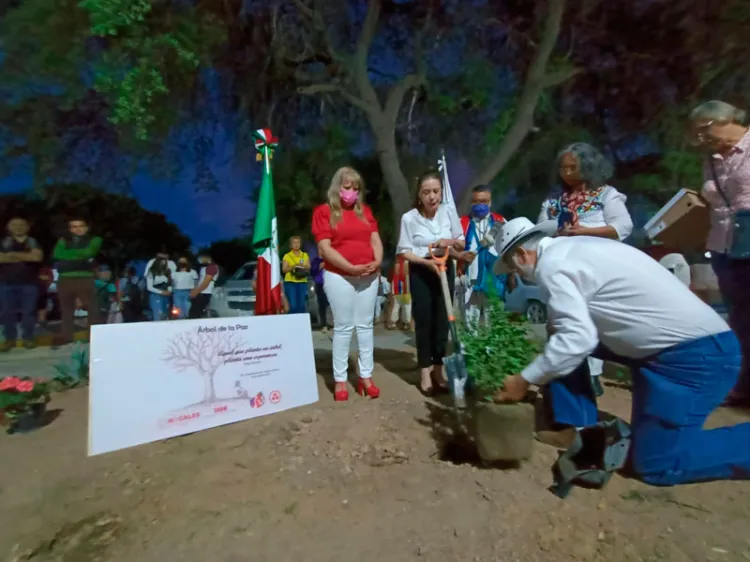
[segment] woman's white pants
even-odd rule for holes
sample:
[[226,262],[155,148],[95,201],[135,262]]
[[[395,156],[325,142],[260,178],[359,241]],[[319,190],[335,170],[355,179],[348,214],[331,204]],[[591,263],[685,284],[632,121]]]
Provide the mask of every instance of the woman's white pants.
[[332,348],[333,352],[333,374],[336,382],[345,382],[348,377],[348,361],[352,332],[356,329],[359,352],[358,364],[360,378],[370,378],[374,367],[373,312],[378,291],[378,276],[358,277],[343,276],[326,270],[324,274],[324,290],[332,311],[334,323]]

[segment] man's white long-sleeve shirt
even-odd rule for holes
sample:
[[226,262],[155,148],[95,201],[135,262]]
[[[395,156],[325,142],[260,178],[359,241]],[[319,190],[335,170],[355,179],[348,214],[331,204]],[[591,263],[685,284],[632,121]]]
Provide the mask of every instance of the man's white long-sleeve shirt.
[[535,277],[546,301],[553,332],[542,353],[522,373],[524,380],[539,385],[571,373],[593,352],[600,342],[615,354],[631,358],[643,358],[683,342],[728,331],[730,327],[714,310],[695,295],[669,271],[643,252],[623,243],[606,239],[582,236],[544,239],[540,242]]

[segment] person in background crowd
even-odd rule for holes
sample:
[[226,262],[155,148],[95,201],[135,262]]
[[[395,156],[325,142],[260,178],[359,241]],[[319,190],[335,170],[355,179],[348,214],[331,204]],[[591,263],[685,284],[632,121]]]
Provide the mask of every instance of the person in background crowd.
[[379,275],[378,288],[378,294],[376,298],[374,314],[374,321],[376,324],[380,322],[383,312],[384,307],[388,301],[391,291],[391,287],[387,275],[383,275],[381,271]]
[[[418,181],[414,208],[402,216],[397,252],[409,262],[409,277],[416,333],[417,360],[421,373],[421,391],[426,394],[447,390],[448,386],[443,370],[443,359],[445,355],[449,328],[438,265],[433,261],[428,248],[432,246],[447,252],[455,259],[464,248],[464,235],[457,215],[446,205],[441,205],[443,189],[441,175],[433,171],[423,174]],[[447,276],[451,296],[454,290],[455,270],[453,260],[449,258]]]
[[403,255],[397,255],[392,271],[391,282],[391,307],[386,328],[392,330],[397,329],[399,321],[401,321],[401,327],[405,330],[413,330],[412,307],[411,296],[409,286],[409,262],[404,259]]
[[356,328],[359,351],[359,376],[358,393],[374,399],[379,397],[381,390],[372,382],[372,372],[374,367],[373,312],[378,289],[377,276],[383,257],[383,248],[376,221],[369,207],[364,204],[364,186],[360,173],[349,167],[342,167],[334,175],[327,193],[328,201],[313,210],[312,231],[318,245],[318,253],[324,261],[324,289],[333,313],[334,329],[332,346],[335,401],[347,401],[349,394],[347,388],[349,351],[352,333]]
[[[559,228],[558,235],[565,236],[590,236],[606,238],[623,241],[630,235],[633,229],[633,223],[626,205],[626,196],[607,184],[613,173],[612,164],[594,147],[585,143],[574,143],[560,152],[557,161],[558,173],[562,185],[559,189],[559,193],[553,195],[543,202],[537,222],[556,220]],[[599,377],[603,370],[603,361],[591,357],[581,368],[582,373],[587,370],[595,393],[599,396],[604,393]],[[577,377],[568,377],[549,386],[553,414],[555,410],[554,402],[566,399],[558,393],[563,384],[573,384]]]
[[164,245],[162,246],[156,256],[148,261],[144,270],[146,273],[150,269],[154,262],[158,259],[166,261],[166,263],[171,273],[174,273],[177,269],[176,263],[169,257],[169,253]]
[[727,406],[750,407],[750,289],[750,259],[737,256],[750,253],[749,242],[738,235],[740,221],[746,221],[741,227],[748,228],[750,209],[750,131],[746,122],[746,112],[722,101],[710,101],[695,108],[690,117],[692,143],[705,154],[703,196],[711,210],[711,228],[708,236],[707,247],[711,254],[711,264],[717,276],[721,294],[728,308],[730,324],[737,335],[742,349],[743,361],[739,379],[726,401]]
[[166,320],[168,317],[173,287],[172,270],[169,264],[168,256],[161,251],[155,258],[150,261],[145,272],[146,284],[149,295],[149,304],[152,314],[152,320],[157,321]]
[[[548,307],[554,330],[543,351],[519,374],[508,376],[494,399],[499,402],[516,402],[525,398],[530,386],[570,377],[592,352],[630,367],[633,377],[630,462],[634,473],[647,483],[662,486],[722,479],[750,479],[750,423],[708,430],[703,428],[707,418],[732,388],[740,371],[741,353],[737,338],[723,319],[662,266],[635,247],[599,237],[551,238],[556,226],[554,220],[534,226],[528,219],[518,218],[508,222],[496,239],[499,268],[514,270],[525,279],[534,280],[549,296]],[[576,438],[576,428],[596,424],[598,416],[596,401],[589,386],[572,387],[564,408],[569,427],[546,433],[557,436],[538,440],[565,450]]]
[[180,257],[177,263],[177,270],[172,274],[173,284],[173,307],[177,309],[178,318],[183,319],[188,317],[190,306],[190,293],[195,287],[199,278],[198,274],[192,267],[187,257]]
[[313,278],[317,304],[318,308],[318,315],[321,329],[325,334],[328,330],[327,312],[329,304],[323,287],[324,281],[324,261],[318,256],[311,261],[311,273]]
[[215,284],[219,277],[219,268],[217,264],[213,262],[212,258],[206,249],[198,253],[198,260],[201,266],[198,282],[197,286],[191,290],[190,295],[191,302],[189,312],[189,318],[205,318],[207,314],[207,309],[211,299]]
[[34,239],[28,236],[29,228],[28,222],[20,217],[14,217],[7,224],[7,235],[0,245],[0,318],[4,330],[5,340],[0,347],[0,351],[8,351],[16,346],[18,337],[17,322],[19,314],[21,319],[21,335],[24,347],[32,348],[36,345],[34,340],[38,294],[38,271],[43,255],[39,245]]
[[[469,325],[478,326],[481,316],[487,323],[488,297],[493,294],[502,299],[504,287],[502,280],[491,272],[497,258],[490,234],[494,226],[504,223],[505,219],[499,214],[491,211],[492,201],[492,194],[490,186],[480,185],[472,188],[472,205],[470,215],[460,218],[466,242],[465,250],[460,254],[459,267],[461,276],[465,277],[471,293],[468,299],[466,314],[466,320]],[[464,306],[463,301],[460,306]]]
[[50,287],[53,282],[53,269],[47,265],[40,267],[38,277],[38,287],[37,312],[37,323],[40,328],[46,327],[48,315],[50,311]]
[[118,285],[118,299],[121,304],[123,319],[125,323],[137,322],[142,319],[144,304],[144,280],[137,275],[136,267],[131,266],[127,268],[125,277],[121,279]]
[[59,275],[57,286],[62,321],[61,332],[57,340],[57,344],[67,344],[73,341],[74,318],[77,308],[77,302],[88,311],[89,326],[98,324],[102,321],[96,301],[96,292],[94,284],[94,261],[102,246],[102,238],[89,235],[89,227],[86,221],[79,217],[73,217],[68,224],[69,232],[63,237],[59,239],[53,251],[53,257],[57,263]]
[[105,319],[106,323],[120,323],[122,320],[120,303],[118,299],[117,283],[112,280],[112,272],[109,266],[103,264],[97,267],[96,276],[94,282],[97,294],[97,303],[101,318]]
[[302,314],[306,312],[306,305],[308,286],[308,277],[311,267],[311,263],[308,254],[301,250],[302,239],[298,236],[294,236],[290,238],[290,251],[283,256],[282,263],[282,271],[284,274],[284,292],[289,302],[291,314]]

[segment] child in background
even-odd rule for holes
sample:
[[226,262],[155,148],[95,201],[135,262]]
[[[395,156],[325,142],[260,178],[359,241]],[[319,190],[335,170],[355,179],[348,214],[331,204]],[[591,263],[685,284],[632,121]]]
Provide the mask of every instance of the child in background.
[[378,294],[375,303],[374,320],[377,325],[380,322],[385,304],[387,303],[391,292],[391,286],[386,275],[380,274],[379,277]]
[[397,256],[393,271],[391,284],[392,304],[390,315],[386,328],[392,330],[397,329],[397,324],[401,319],[401,327],[405,330],[413,330],[411,314],[411,297],[409,285],[409,265],[402,255]]
[[112,272],[107,265],[100,265],[97,270],[96,277],[94,282],[96,293],[96,302],[100,313],[100,317],[106,319],[106,323],[122,323],[122,317],[120,305],[117,297],[118,292],[116,283],[112,279]]
[[328,330],[327,313],[329,305],[323,286],[324,270],[324,261],[318,256],[311,261],[311,273],[313,278],[318,310],[319,326],[325,334]]

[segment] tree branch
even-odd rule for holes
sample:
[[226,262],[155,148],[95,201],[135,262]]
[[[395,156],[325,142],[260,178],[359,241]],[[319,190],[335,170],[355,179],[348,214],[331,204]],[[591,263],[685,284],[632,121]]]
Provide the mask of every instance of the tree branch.
[[323,94],[327,93],[340,95],[350,103],[366,112],[369,112],[377,108],[358,97],[353,95],[337,84],[312,84],[310,85],[298,87],[297,92],[303,95],[310,95]]
[[352,74],[353,80],[361,98],[371,106],[375,105],[379,107],[380,103],[375,90],[369,77],[368,71],[369,67],[368,63],[369,53],[377,28],[379,21],[382,4],[381,0],[369,0],[367,13],[357,41],[353,59]]
[[[494,157],[488,162],[484,168],[474,179],[471,185],[487,184],[499,174],[514,155],[533,127],[534,113],[540,97],[545,87],[556,85],[576,74],[579,70],[568,70],[557,73],[547,74],[547,68],[560,34],[561,24],[565,8],[565,0],[548,0],[548,11],[539,48],[531,62],[525,83],[517,103],[515,119]],[[461,197],[461,210],[467,209],[471,201],[471,191],[466,189]]]
[[399,111],[403,102],[404,97],[409,90],[425,84],[426,80],[424,76],[420,74],[409,74],[401,80],[389,90],[384,111],[389,123],[395,126]]

